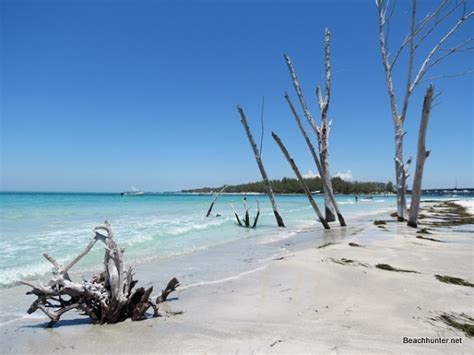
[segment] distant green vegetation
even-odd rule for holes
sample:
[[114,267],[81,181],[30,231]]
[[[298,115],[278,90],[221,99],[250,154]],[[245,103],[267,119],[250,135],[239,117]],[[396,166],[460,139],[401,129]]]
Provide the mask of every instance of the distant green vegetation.
[[[379,182],[351,182],[345,181],[338,177],[332,178],[333,189],[336,193],[345,194],[375,194],[387,192],[393,192],[393,185],[390,181],[387,184]],[[301,185],[297,179],[289,178],[284,178],[280,180],[271,180],[272,189],[276,193],[305,193]],[[228,193],[266,193],[266,184],[262,181],[230,186],[225,190]],[[304,179],[305,181],[311,191],[324,191],[320,177]],[[219,191],[222,187],[205,187],[196,189],[182,190],[182,192],[205,193],[215,192]]]

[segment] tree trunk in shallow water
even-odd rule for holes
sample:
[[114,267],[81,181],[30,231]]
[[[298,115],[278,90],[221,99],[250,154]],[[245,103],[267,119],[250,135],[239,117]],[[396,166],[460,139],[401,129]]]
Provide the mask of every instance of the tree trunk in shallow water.
[[325,229],[330,229],[330,226],[321,213],[317,204],[314,200],[311,193],[298,168],[296,164],[289,154],[286,148],[277,135],[272,131],[272,136],[280,148],[283,154],[289,163],[298,179],[302,186],[310,202],[320,221],[323,225]]
[[229,185],[225,185],[216,195],[213,200],[207,212],[206,217],[210,217],[209,216],[211,213],[214,205],[218,198],[228,186]]
[[417,228],[417,218],[419,209],[422,187],[422,182],[424,166],[426,160],[429,155],[429,151],[427,151],[425,146],[426,136],[429,120],[434,88],[431,84],[425,94],[418,138],[418,145],[416,165],[415,175],[413,183],[409,217],[407,224],[411,227]]
[[322,170],[320,172],[320,176],[322,180],[327,180],[324,186],[325,208],[326,219],[328,222],[335,221],[336,208],[330,195],[333,195],[331,177],[329,167],[328,154],[329,135],[331,122],[328,122],[328,114],[331,92],[331,73],[330,50],[330,32],[326,27],[325,32],[325,95],[324,99],[318,85],[317,89],[317,96],[321,114],[321,126],[319,127],[310,112],[298,81],[296,72],[288,56],[284,55],[293,83],[296,92],[305,116],[317,136]]
[[262,177],[267,187],[267,191],[277,223],[278,227],[285,227],[283,220],[279,213],[272,188],[262,162],[260,153],[254,140],[249,127],[244,113],[241,107],[238,106],[237,109],[239,113],[241,122],[245,130],[251,146],[258,166]]
[[318,171],[320,175],[324,190],[330,192],[328,195],[335,208],[338,219],[341,226],[346,226],[345,221],[341,213],[335,200],[334,195],[332,191],[332,187],[333,186],[329,187],[328,182],[324,177],[323,179],[322,167],[313,144],[312,143],[302,123],[300,118],[293,105],[287,93],[285,93],[285,98],[291,110],[301,132],[306,142],[315,163]]
[[[335,217],[336,209],[332,199],[331,200],[331,195],[333,195],[332,181],[329,169],[328,154],[327,144],[328,142],[326,137],[322,142],[320,150],[321,151],[320,156],[321,165],[322,169],[322,173],[325,177],[321,176],[321,179],[326,181],[326,186],[324,189],[325,212],[326,220],[329,222],[335,221]],[[325,130],[324,125],[322,128],[323,132]]]
[[329,166],[329,136],[331,124],[328,120],[328,113],[330,98],[331,71],[330,52],[330,32],[326,27],[325,34],[325,99],[322,101],[322,95],[318,86],[317,90],[321,112],[321,126],[319,132],[319,140],[320,144],[319,149],[322,168],[322,173],[324,174],[324,178],[327,182],[327,189],[324,189],[325,205],[325,210],[326,220],[329,222],[335,221],[335,216],[336,210],[331,197],[333,193],[331,177]]

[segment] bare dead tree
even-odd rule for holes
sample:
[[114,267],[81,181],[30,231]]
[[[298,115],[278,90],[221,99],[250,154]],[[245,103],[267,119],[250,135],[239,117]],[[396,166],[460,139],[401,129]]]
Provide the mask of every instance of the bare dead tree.
[[426,136],[430,115],[432,104],[434,88],[431,84],[427,90],[424,99],[418,139],[418,144],[415,175],[413,183],[411,200],[408,223],[407,221],[408,226],[416,228],[422,188],[422,181],[424,166],[425,162],[431,151],[427,151],[425,146]]
[[[462,27],[474,15],[473,11],[468,12],[466,1],[440,0],[435,8],[419,21],[417,19],[417,0],[412,0],[409,31],[391,59],[388,44],[388,31],[390,18],[393,13],[389,8],[389,0],[376,0],[378,12],[379,42],[390,104],[392,120],[395,128],[395,167],[397,191],[397,212],[399,221],[404,221],[406,214],[406,182],[411,158],[405,164],[403,156],[404,130],[404,126],[411,96],[415,89],[423,82],[456,75],[451,74],[430,78],[426,78],[427,73],[438,64],[454,54],[473,50],[468,46],[474,39],[470,37],[455,44],[448,45],[449,41]],[[394,70],[403,54],[407,56],[407,66],[401,70],[406,70],[406,80],[400,108],[393,78]],[[436,43],[422,54],[423,44]],[[439,36],[437,30],[444,27],[449,28]],[[416,67],[417,62],[421,62],[420,66]]]
[[299,170],[296,164],[289,154],[289,153],[284,145],[278,135],[272,132],[272,136],[280,148],[283,154],[289,163],[298,179],[304,190],[307,196],[310,203],[317,215],[320,221],[326,230],[331,228],[328,223],[321,213],[319,208],[317,204],[313,198],[311,192]]
[[[97,226],[94,230],[95,235],[91,241],[81,253],[65,266],[61,265],[56,259],[45,253],[44,257],[54,266],[53,276],[47,284],[20,281],[19,283],[32,287],[28,294],[36,295],[37,299],[33,302],[28,311],[29,315],[39,309],[45,313],[50,319],[48,327],[52,327],[65,312],[75,309],[89,316],[93,322],[100,324],[121,322],[130,317],[134,321],[146,318],[146,311],[151,307],[153,311],[153,318],[158,316],[158,304],[165,301],[170,293],[180,285],[176,278],[172,279],[154,302],[151,297],[153,286],[146,290],[142,287],[132,291],[137,282],[133,277],[133,269],[124,270],[122,257],[125,250],[118,247],[110,224],[106,221],[101,225]],[[93,248],[97,241],[105,243],[104,270],[98,274],[93,276],[90,281],[85,280],[81,283],[73,282],[68,273],[73,266],[80,260]]]
[[240,120],[244,128],[250,144],[254,153],[255,158],[262,177],[267,187],[267,191],[277,223],[278,227],[285,227],[283,220],[279,212],[271,185],[267,175],[262,161],[260,152],[255,142],[250,129],[247,122],[244,112],[240,106],[236,106],[240,116]]
[[229,185],[224,185],[220,191],[216,194],[207,212],[206,217],[209,217],[212,211],[213,207],[215,203],[219,197],[224,191],[228,186]]
[[[302,123],[300,118],[293,105],[287,93],[285,93],[285,98],[291,110],[301,132],[305,140],[310,151],[319,173],[322,177],[322,167],[313,144],[312,143]],[[334,205],[339,222],[341,226],[346,226],[346,223],[336,201],[333,193],[328,193],[329,197]],[[327,184],[327,180],[322,178],[321,179],[324,189],[331,191],[330,187]]]
[[318,169],[321,179],[326,181],[324,185],[325,208],[325,213],[327,222],[335,221],[336,208],[334,202],[333,190],[329,165],[329,137],[332,121],[328,121],[328,112],[331,94],[331,73],[330,50],[330,32],[326,27],[325,34],[325,96],[323,97],[319,85],[317,86],[316,91],[319,106],[321,114],[321,123],[319,127],[309,109],[298,81],[297,74],[288,55],[284,55],[293,83],[297,95],[305,117],[317,136],[319,151],[319,155],[321,170]]

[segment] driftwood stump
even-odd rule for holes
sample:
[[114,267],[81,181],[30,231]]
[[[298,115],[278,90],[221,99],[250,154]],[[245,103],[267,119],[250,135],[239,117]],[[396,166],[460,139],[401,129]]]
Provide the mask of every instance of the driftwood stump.
[[257,211],[252,224],[250,222],[249,210],[247,206],[246,199],[245,197],[243,200],[244,209],[245,213],[243,218],[241,219],[232,204],[230,205],[233,211],[236,218],[237,224],[242,227],[249,228],[256,228],[260,214],[260,206],[258,198],[256,201],[257,207]]
[[[146,311],[151,307],[153,311],[153,318],[158,316],[158,304],[165,301],[170,293],[180,285],[174,277],[154,302],[151,296],[154,287],[133,289],[137,282],[133,277],[133,271],[131,267],[124,271],[122,258],[125,250],[118,247],[110,224],[106,221],[101,225],[97,226],[94,230],[95,236],[82,252],[68,264],[64,266],[60,264],[51,256],[44,252],[43,256],[54,265],[53,276],[47,284],[20,281],[20,283],[33,288],[27,294],[37,295],[36,299],[27,311],[29,315],[39,309],[45,313],[50,319],[48,327],[52,327],[60,319],[61,315],[71,310],[75,309],[90,317],[93,323],[101,324],[121,322],[130,317],[133,321],[146,318]],[[103,271],[93,276],[91,280],[83,280],[82,283],[73,282],[68,274],[69,270],[83,257],[90,251],[97,241],[105,243],[104,267]]]

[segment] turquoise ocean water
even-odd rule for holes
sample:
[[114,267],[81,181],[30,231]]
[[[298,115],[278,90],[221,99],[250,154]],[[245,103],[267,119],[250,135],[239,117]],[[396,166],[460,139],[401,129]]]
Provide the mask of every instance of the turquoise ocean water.
[[[50,265],[42,259],[42,252],[47,252],[64,262],[77,255],[93,236],[92,228],[107,219],[112,225],[120,245],[126,249],[126,260],[132,264],[154,259],[169,258],[211,248],[251,236],[257,239],[283,238],[304,228],[319,227],[314,214],[305,196],[295,195],[277,196],[277,203],[287,226],[284,230],[275,228],[274,219],[267,196],[247,196],[251,217],[256,207],[255,198],[261,202],[261,215],[257,229],[249,231],[237,227],[230,204],[234,205],[239,212],[243,211],[241,195],[222,195],[214,206],[213,213],[220,213],[221,217],[204,217],[212,199],[211,195],[167,194],[150,194],[140,197],[111,194],[61,193],[0,193],[1,214],[0,219],[1,236],[0,243],[0,286],[7,286],[20,279],[32,279],[40,277],[51,270]],[[338,200],[346,217],[350,219],[356,216],[390,208],[395,202],[394,197],[375,197],[371,200],[361,200],[356,205],[353,196],[339,196]],[[98,245],[78,266],[79,270],[93,269],[101,263],[102,248]],[[318,196],[317,200],[322,206],[322,198]]]

